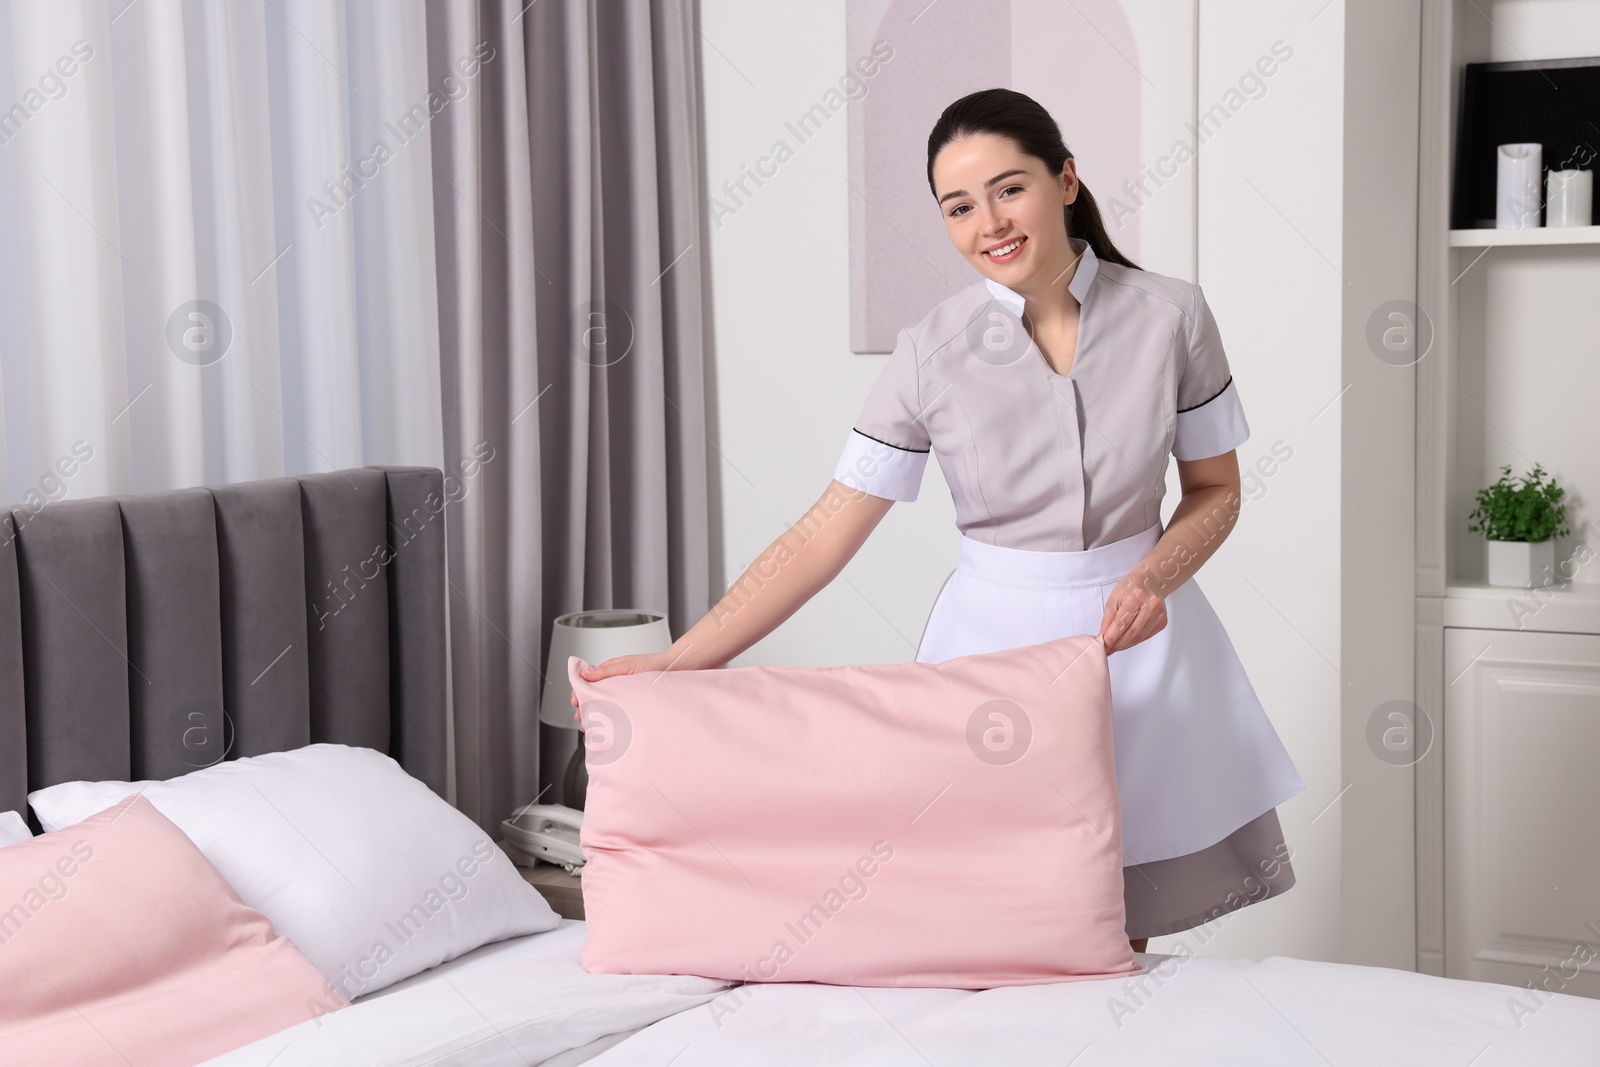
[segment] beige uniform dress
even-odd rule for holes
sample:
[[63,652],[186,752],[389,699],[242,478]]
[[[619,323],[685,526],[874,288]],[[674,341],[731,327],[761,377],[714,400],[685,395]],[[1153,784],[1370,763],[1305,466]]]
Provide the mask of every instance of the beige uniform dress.
[[[954,498],[961,551],[927,618],[916,659],[931,662],[1099,631],[1106,595],[1158,543],[1169,455],[1185,461],[1219,455],[1241,446],[1250,434],[1218,330],[1199,285],[1099,260],[1085,240],[1070,239],[1080,258],[1069,288],[1081,306],[1076,354],[1068,375],[1055,373],[1022,325],[1023,298],[985,278],[941,301],[915,326],[902,330],[848,438],[834,477],[842,483],[890,500],[916,500],[929,454],[936,456]],[[1164,598],[1169,622],[1157,635],[1109,656],[1129,937],[1175,933],[1286,890],[1295,881],[1275,807],[1306,787],[1262,707],[1219,620],[1192,577]]]

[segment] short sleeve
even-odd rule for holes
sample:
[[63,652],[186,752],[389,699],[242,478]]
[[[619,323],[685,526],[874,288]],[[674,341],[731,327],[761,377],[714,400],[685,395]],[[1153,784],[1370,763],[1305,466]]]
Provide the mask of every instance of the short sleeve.
[[932,443],[923,423],[917,352],[909,330],[900,329],[894,349],[871,388],[847,440],[834,477],[843,484],[875,496],[904,501],[916,500]]
[[1249,436],[1249,430],[1216,323],[1199,285],[1194,285],[1179,371],[1176,422],[1172,453],[1178,460],[1196,460],[1224,454],[1245,443]]

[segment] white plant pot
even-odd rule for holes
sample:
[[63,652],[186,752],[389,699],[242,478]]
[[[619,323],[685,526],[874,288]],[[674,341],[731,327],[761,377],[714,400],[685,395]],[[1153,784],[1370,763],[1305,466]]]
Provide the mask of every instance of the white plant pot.
[[1526,588],[1539,584],[1547,574],[1554,576],[1554,538],[1537,542],[1488,540],[1488,584]]

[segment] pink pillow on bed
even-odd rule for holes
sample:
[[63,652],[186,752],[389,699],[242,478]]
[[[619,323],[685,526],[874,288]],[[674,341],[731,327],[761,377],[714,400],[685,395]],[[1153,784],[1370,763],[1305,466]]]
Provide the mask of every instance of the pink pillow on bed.
[[191,1065],[350,1003],[260,912],[246,906],[187,836],[137,793],[75,825],[0,849],[0,1028],[0,1059],[7,1063],[56,1065],[130,1063],[145,1067]]
[[647,672],[587,682],[580,657],[568,657],[569,679],[579,699],[589,781],[581,836],[587,936],[580,962],[590,972],[684,974],[731,980],[977,988],[1142,974],[1126,936],[1108,666],[1102,641],[1091,634],[935,663],[810,668],[758,667]]

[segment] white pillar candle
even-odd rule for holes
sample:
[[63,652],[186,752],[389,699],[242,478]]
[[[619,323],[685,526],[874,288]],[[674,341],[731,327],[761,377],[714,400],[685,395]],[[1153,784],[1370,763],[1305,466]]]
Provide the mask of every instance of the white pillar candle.
[[1497,154],[1496,228],[1533,228],[1540,226],[1542,145],[1538,143],[1500,144]]
[[1550,172],[1547,179],[1546,226],[1591,226],[1593,195],[1593,173],[1586,170],[1569,169]]

